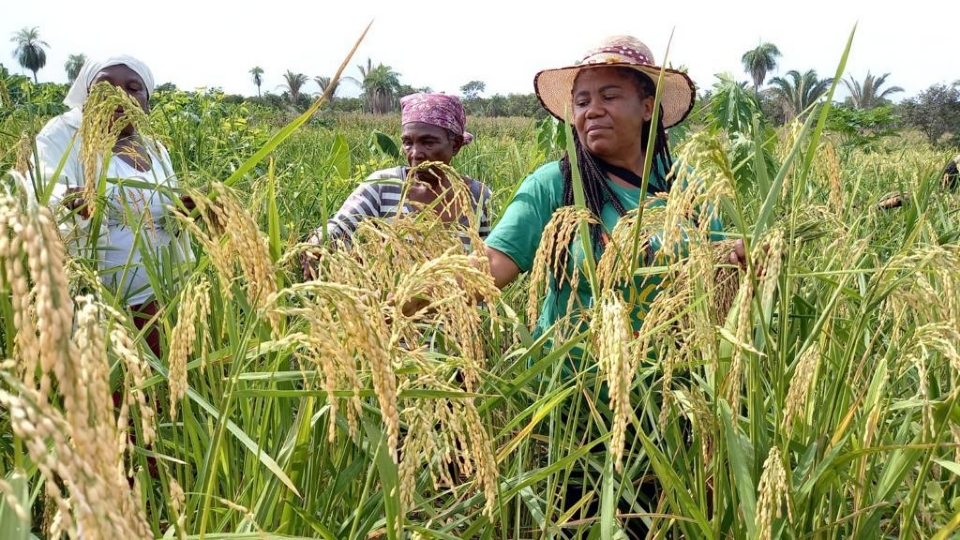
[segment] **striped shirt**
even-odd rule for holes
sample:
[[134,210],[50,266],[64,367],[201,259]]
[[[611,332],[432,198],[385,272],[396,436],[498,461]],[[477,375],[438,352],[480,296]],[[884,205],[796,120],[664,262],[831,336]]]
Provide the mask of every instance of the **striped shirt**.
[[[326,226],[327,238],[349,241],[361,221],[368,218],[390,219],[396,217],[403,192],[404,184],[409,169],[406,165],[393,168],[380,170],[373,173],[351,193],[334,216],[329,219]],[[470,179],[470,190],[479,222],[478,233],[481,238],[486,238],[490,231],[489,203],[491,196],[491,191],[486,185],[474,179]],[[462,232],[457,232],[467,252],[471,250],[470,236]],[[405,202],[400,212],[405,214],[415,211],[415,206]],[[322,231],[318,229],[310,239],[317,244]],[[467,216],[461,216],[459,222],[461,227],[468,227]]]

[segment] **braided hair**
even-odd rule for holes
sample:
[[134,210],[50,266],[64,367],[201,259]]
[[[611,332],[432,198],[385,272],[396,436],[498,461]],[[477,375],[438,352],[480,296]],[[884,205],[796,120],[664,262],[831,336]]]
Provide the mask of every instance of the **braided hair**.
[[[597,158],[590,154],[573,129],[573,144],[575,149],[580,177],[582,182],[586,206],[599,221],[604,204],[610,203],[621,217],[628,213],[606,180],[606,176]],[[668,139],[663,123],[662,104],[656,128],[653,155],[652,175],[648,189],[655,187],[662,191],[668,191],[672,182],[667,175],[673,163],[668,144]],[[646,75],[636,70],[623,67],[614,67],[617,71],[633,80],[642,98],[655,95],[656,88],[652,80]],[[560,162],[560,168],[563,178],[563,195],[562,206],[574,205],[572,170],[569,153],[565,153]],[[599,249],[603,243],[603,222],[590,225],[590,234],[596,257],[599,256]],[[648,147],[650,131],[649,121],[644,121],[641,130],[641,143],[644,150]],[[554,255],[561,257],[561,268],[565,268],[569,245],[562,252]]]

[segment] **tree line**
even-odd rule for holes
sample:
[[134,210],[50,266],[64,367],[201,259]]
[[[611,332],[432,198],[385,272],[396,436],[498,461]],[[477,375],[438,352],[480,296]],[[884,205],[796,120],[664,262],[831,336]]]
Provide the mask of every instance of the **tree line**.
[[[960,144],[960,79],[949,85],[936,84],[894,105],[890,99],[904,89],[888,83],[889,73],[876,76],[869,72],[861,81],[850,76],[841,81],[850,95],[838,107],[838,115],[859,129],[880,131],[904,127],[920,130],[931,143]],[[401,82],[401,75],[390,66],[369,59],[358,67],[360,78],[344,77],[337,81],[328,76],[310,76],[288,70],[282,74],[283,82],[275,92],[263,91],[264,69],[258,65],[250,69],[249,74],[258,94],[254,97],[227,95],[227,101],[247,101],[266,107],[294,112],[305,110],[313,100],[315,92],[328,94],[327,108],[334,111],[387,114],[398,110],[400,97],[414,92],[431,91],[429,87],[412,87]],[[777,68],[781,52],[774,43],[760,43],[757,47],[744,53],[741,61],[750,81],[735,82],[745,91],[752,81],[751,93],[764,117],[774,125],[782,125],[816,106],[834,82],[832,77],[820,77],[815,70],[789,70],[783,75],[767,79],[767,75]],[[518,116],[545,118],[546,114],[534,93],[484,96],[486,86],[483,81],[471,80],[459,88],[467,113],[472,116]],[[33,81],[37,84],[37,72],[46,66],[46,54],[49,44],[42,40],[38,27],[21,29],[13,35],[14,57],[22,68],[33,72]],[[70,83],[76,78],[86,58],[84,54],[71,54],[64,66]],[[733,81],[732,76],[722,76],[717,84],[701,93],[700,102],[709,106],[713,93]],[[346,83],[360,89],[360,97],[344,97],[337,94]],[[171,83],[158,85],[158,91],[176,90],[176,86]]]

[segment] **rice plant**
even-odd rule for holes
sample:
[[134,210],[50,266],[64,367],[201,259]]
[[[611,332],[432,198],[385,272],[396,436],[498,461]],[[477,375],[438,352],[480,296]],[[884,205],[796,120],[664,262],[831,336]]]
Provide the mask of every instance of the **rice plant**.
[[[29,136],[0,139],[5,178],[0,203],[0,426],[0,531],[3,538],[517,538],[620,538],[643,530],[650,538],[950,538],[960,523],[960,378],[960,197],[938,189],[939,166],[947,156],[921,142],[893,138],[867,152],[843,148],[824,127],[825,106],[775,130],[758,122],[738,122],[736,137],[712,123],[688,133],[676,151],[684,167],[670,193],[620,222],[592,275],[566,274],[552,253],[571,242],[593,217],[574,207],[556,213],[530,276],[499,292],[486,272],[481,240],[471,228],[473,251],[429,208],[391,220],[366,220],[349,243],[317,248],[300,243],[369,171],[397,161],[370,137],[396,138],[399,119],[349,115],[328,123],[307,122],[315,110],[287,125],[243,124],[229,111],[217,122],[191,122],[183,109],[199,105],[173,99],[155,110],[149,124],[178,157],[176,175],[198,206],[177,219],[195,255],[181,264],[146,263],[161,309],[151,324],[161,332],[161,355],[154,356],[119,300],[98,281],[93,262],[68,255],[57,229],[57,216],[26,178],[36,118],[18,125]],[[558,151],[556,127],[524,120],[496,121],[471,126],[478,139],[458,156],[450,173],[480,178],[495,189],[494,221],[523,177]],[[540,336],[531,333],[545,282],[558,276],[595,288],[596,304]],[[726,262],[732,241],[743,238],[750,254],[746,271]],[[658,292],[617,293],[639,274],[658,283]],[[297,260],[312,249],[320,277],[304,282]],[[712,237],[706,224],[715,213],[725,222],[725,240]],[[643,304],[644,326],[634,333],[628,321]],[[877,204],[894,191],[903,198],[897,209]],[[638,268],[635,261],[655,243],[661,250]],[[423,301],[413,314],[402,309],[411,298]]]

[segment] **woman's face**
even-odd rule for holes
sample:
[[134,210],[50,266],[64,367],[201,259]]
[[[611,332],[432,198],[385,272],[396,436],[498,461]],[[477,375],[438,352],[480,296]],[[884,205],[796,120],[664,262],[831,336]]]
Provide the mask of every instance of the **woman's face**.
[[[148,112],[149,108],[148,92],[146,86],[140,76],[134,71],[126,65],[115,65],[105,68],[98,72],[91,83],[91,87],[98,83],[105,82],[124,90],[132,99],[138,103],[143,111]],[[131,135],[134,129],[132,125],[128,125],[121,131],[121,135]],[[114,117],[119,117],[123,111],[118,109]]]
[[452,159],[459,151],[462,146],[463,139],[440,127],[420,122],[413,122],[403,125],[401,136],[402,148],[410,166],[416,166],[427,161],[437,161],[449,165]]
[[573,92],[573,105],[574,125],[580,140],[591,153],[607,161],[618,161],[630,159],[641,151],[641,135],[643,127],[652,117],[654,98],[642,92],[636,79],[614,67],[603,67],[582,70],[575,81]]

